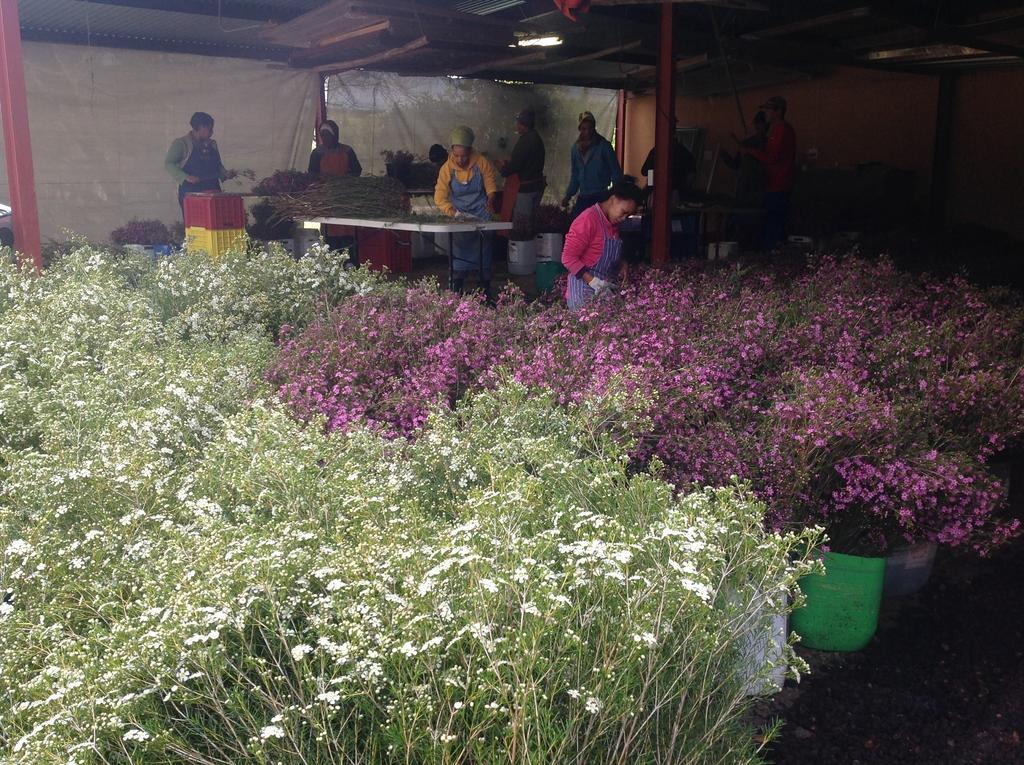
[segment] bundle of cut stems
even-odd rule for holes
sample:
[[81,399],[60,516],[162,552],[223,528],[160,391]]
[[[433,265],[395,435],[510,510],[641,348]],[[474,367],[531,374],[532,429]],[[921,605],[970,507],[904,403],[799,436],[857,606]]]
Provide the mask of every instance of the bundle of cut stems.
[[409,202],[402,184],[394,178],[374,176],[330,176],[300,192],[282,194],[269,198],[278,219],[307,219],[329,217],[372,219],[385,219],[409,214]]

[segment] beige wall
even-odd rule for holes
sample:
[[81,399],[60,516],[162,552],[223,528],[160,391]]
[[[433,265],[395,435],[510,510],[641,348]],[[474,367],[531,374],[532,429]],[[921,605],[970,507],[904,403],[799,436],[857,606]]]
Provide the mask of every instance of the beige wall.
[[[939,78],[844,68],[827,77],[764,89],[744,91],[739,94],[749,123],[759,103],[777,93],[788,98],[788,118],[796,130],[800,164],[827,168],[852,168],[859,162],[876,161],[917,173],[919,193],[926,195],[931,174]],[[1024,154],[1019,137],[1024,119],[1024,69],[1003,69],[960,75],[957,88],[949,205],[951,222],[974,222],[1024,236]],[[680,126],[698,126],[707,129],[707,150],[718,144],[731,149],[730,132],[743,132],[732,94],[710,98],[677,98],[677,116]],[[636,176],[653,141],[654,96],[631,97],[627,109],[626,171]],[[717,177],[716,190],[727,191],[732,178],[727,170]]]
[[[171,141],[188,132],[191,113],[206,110],[216,119],[215,134],[227,169],[253,170],[257,178],[307,161],[315,117],[317,76],[309,71],[272,68],[259,61],[179,54],[27,42],[24,46],[25,73],[37,198],[43,239],[63,239],[65,230],[104,242],[112,230],[134,218],[159,219],[168,224],[181,220],[175,181],[164,171],[163,160]],[[0,150],[0,201],[8,202],[4,155]],[[252,182],[243,178],[225,183],[225,191],[248,191]]]
[[1024,147],[1021,140],[1024,122],[1024,69],[1008,69],[966,74],[957,79],[949,210],[951,218],[958,222],[976,222],[1009,232],[1024,239]]

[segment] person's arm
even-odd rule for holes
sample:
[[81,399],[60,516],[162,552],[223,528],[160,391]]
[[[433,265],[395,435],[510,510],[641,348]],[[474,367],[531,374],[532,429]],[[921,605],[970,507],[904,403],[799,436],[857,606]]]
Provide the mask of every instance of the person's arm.
[[[218,161],[218,180],[223,181],[229,177],[229,173],[223,163],[220,153],[215,141],[212,142],[217,153]],[[235,177],[233,174],[231,177]]]
[[606,162],[608,167],[611,180],[613,184],[622,178],[623,172],[619,163],[614,149],[609,141],[605,140],[603,149]]
[[590,257],[591,244],[595,236],[602,235],[598,228],[599,223],[592,214],[583,214],[575,220],[566,236],[561,258],[562,263],[571,274],[589,283],[589,268],[598,262]]
[[495,207],[496,196],[498,189],[498,174],[494,165],[484,156],[480,155],[478,161],[487,197],[487,203],[488,209],[492,212],[496,212]]
[[312,175],[319,175],[321,163],[321,153],[315,148],[310,154],[307,172]]
[[349,155],[349,175],[356,176],[361,176],[363,169],[358,159],[354,150],[351,146],[347,146],[347,150]]
[[525,146],[526,142],[523,136],[521,136],[513,149],[510,159],[500,168],[500,173],[502,177],[520,173],[524,163],[529,154],[528,147]]
[[782,151],[784,140],[784,130],[780,129],[774,129],[770,132],[765,149],[750,148],[744,150],[749,154],[763,163],[768,164],[775,164],[782,161]]
[[188,176],[181,167],[186,149],[183,139],[178,138],[173,141],[165,157],[164,167],[170,176],[179,184],[183,183],[187,180]]
[[645,178],[650,170],[654,169],[655,163],[655,150],[653,147],[648,154],[641,168],[641,173]]
[[580,186],[580,167],[576,149],[574,146],[571,150],[570,175],[570,181],[563,199],[563,204],[567,203],[577,192]]
[[451,169],[450,165],[447,161],[440,168],[435,188],[435,192],[434,196],[435,204],[441,213],[450,217],[455,217],[456,210],[450,199],[450,191]]

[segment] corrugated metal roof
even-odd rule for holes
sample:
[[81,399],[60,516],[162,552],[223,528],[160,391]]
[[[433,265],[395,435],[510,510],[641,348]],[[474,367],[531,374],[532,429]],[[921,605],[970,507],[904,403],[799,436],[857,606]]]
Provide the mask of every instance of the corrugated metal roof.
[[[116,0],[19,0],[22,33],[25,39],[228,55],[235,55],[287,61],[294,49],[261,39],[260,33],[275,28],[266,19],[284,21],[328,4],[331,0],[189,0],[180,7],[199,9],[192,12],[136,7],[128,0],[122,5]],[[429,5],[463,10],[474,15],[490,15],[522,5],[525,0],[436,0]],[[357,58],[368,50],[365,45],[353,41],[343,58]]]
[[[255,34],[267,24],[252,18],[238,18],[228,15],[233,7],[229,0],[223,0],[223,16],[129,7],[78,0],[19,0],[19,12],[23,37],[30,40],[38,39],[130,47],[181,50],[193,45],[198,53],[207,51],[225,55],[232,52],[282,60],[287,58],[290,49],[266,44]],[[274,0],[265,0],[255,3],[246,1],[247,13],[258,12],[258,6],[282,8],[299,13],[320,4],[324,0],[296,0],[295,4]]]

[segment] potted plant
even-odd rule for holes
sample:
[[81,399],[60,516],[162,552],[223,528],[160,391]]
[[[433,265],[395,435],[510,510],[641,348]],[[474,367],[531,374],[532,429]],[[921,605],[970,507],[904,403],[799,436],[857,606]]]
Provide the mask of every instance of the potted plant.
[[140,251],[157,251],[156,248],[160,248],[162,252],[169,253],[172,237],[166,225],[159,220],[151,219],[145,220],[133,219],[126,224],[113,230],[110,235],[110,240],[113,244]]
[[380,153],[385,162],[387,176],[398,180],[405,184],[407,184],[410,175],[411,167],[415,159],[413,154],[404,150],[385,150]]

